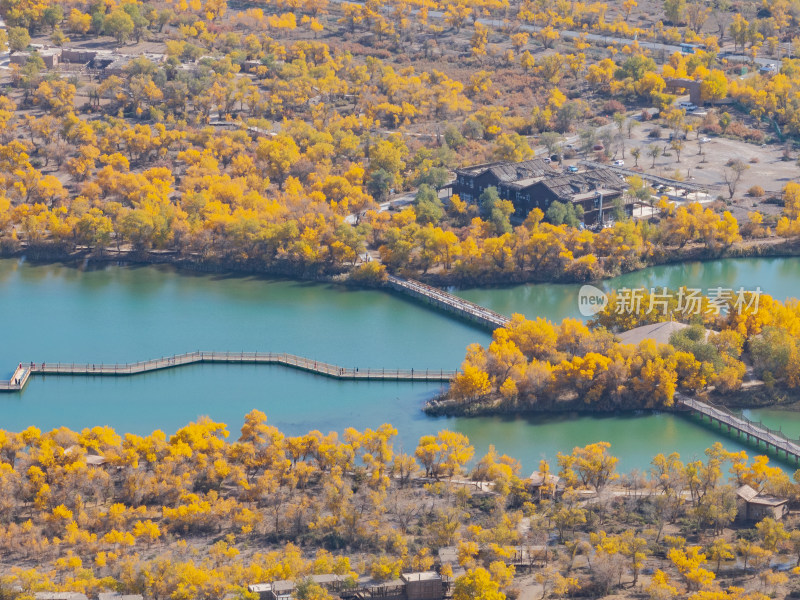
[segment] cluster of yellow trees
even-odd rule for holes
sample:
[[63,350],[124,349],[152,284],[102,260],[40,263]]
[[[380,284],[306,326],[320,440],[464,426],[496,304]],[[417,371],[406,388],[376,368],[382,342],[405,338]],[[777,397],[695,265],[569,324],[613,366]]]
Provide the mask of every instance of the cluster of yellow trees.
[[[230,441],[227,426],[204,418],[167,436],[160,430],[146,436],[120,435],[106,426],[75,432],[62,428],[44,434],[33,426],[20,433],[0,432],[0,537],[4,566],[0,583],[4,591],[21,584],[25,593],[56,588],[93,593],[119,587],[151,597],[218,598],[229,592],[245,594],[248,584],[324,572],[356,576],[347,556],[321,549],[346,546],[359,549],[359,571],[372,573],[378,580],[396,578],[401,568],[423,570],[431,566],[432,558],[413,536],[406,535],[416,511],[388,495],[392,487],[400,495],[422,466],[435,481],[460,476],[474,452],[464,435],[446,431],[422,438],[414,456],[394,451],[392,441],[397,431],[389,425],[361,432],[350,428],[342,436],[315,431],[293,438],[266,424],[265,414],[255,411],[248,414],[237,441]],[[307,559],[297,547],[284,540],[307,541],[320,549]],[[277,550],[242,557],[239,551],[254,543]],[[41,566],[38,570],[11,567],[33,555]],[[391,525],[396,515],[402,514],[406,524],[398,530]],[[491,455],[480,463],[496,477]],[[207,536],[217,536],[221,540],[206,549]]]
[[[0,232],[9,243],[20,239],[32,247],[48,244],[64,247],[163,249],[248,264],[271,264],[283,260],[306,267],[333,269],[354,263],[368,242],[380,247],[384,262],[392,269],[441,267],[462,278],[519,276],[536,264],[538,277],[584,279],[646,263],[654,244],[680,245],[699,240],[716,251],[740,239],[736,222],[727,212],[721,216],[695,205],[675,211],[664,207],[665,221],[656,229],[645,223],[622,222],[598,234],[543,222],[542,212],[534,210],[523,225],[512,231],[509,226],[477,218],[476,208],[454,197],[432,222],[410,208],[395,214],[374,211],[373,197],[409,179],[423,181],[441,172],[442,155],[420,147],[413,155],[401,136],[380,137],[369,134],[374,122],[370,117],[327,115],[316,109],[312,124],[299,120],[284,121],[280,134],[264,135],[243,124],[231,131],[188,127],[184,122],[141,124],[110,116],[86,122],[70,109],[75,87],[42,80],[34,92],[34,101],[49,109],[44,115],[20,117],[12,100],[0,98],[0,123],[6,143],[0,145],[0,172],[5,193],[0,199]],[[51,162],[62,165],[73,181],[43,173]],[[111,77],[102,84],[121,87],[112,95],[126,105],[125,86]],[[363,213],[362,225],[351,226],[344,217]],[[431,90],[428,80],[414,84]],[[387,66],[382,79],[395,73]],[[175,161],[172,167],[161,166],[165,160]],[[401,84],[392,93],[401,94],[405,84]]]
[[[436,569],[453,580],[455,599],[505,598],[505,592],[515,589],[515,557],[525,547],[544,595],[563,596],[586,588],[606,592],[621,584],[627,573],[636,583],[645,561],[652,561],[654,549],[666,543],[672,549],[650,584],[652,598],[675,598],[681,591],[723,594],[707,559],[716,562],[716,571],[736,553],[771,586],[785,583],[785,576],[769,571],[769,557],[800,550],[799,532],[767,518],[758,525],[755,536],[729,541],[721,533],[737,515],[732,486],[745,484],[790,498],[800,497],[796,483],[761,455],[750,461],[744,452],[729,453],[719,443],[707,451],[707,459],[683,463],[677,453],[655,456],[648,481],[637,475],[619,477],[609,443],[599,442],[557,456],[559,484],[547,460],[538,465],[543,485],[534,488],[520,476],[520,463],[491,449],[478,461],[465,435],[448,431],[422,437],[412,456],[395,449],[393,426],[324,434],[316,430],[294,438],[267,424],[264,413],[249,412],[237,440],[229,440],[228,427],[204,417],[169,436],[158,430],[147,436],[117,433],[106,426],[75,432],[63,427],[44,434],[33,426],[20,433],[0,431],[0,590],[8,597],[26,598],[35,591],[60,590],[95,594],[106,589],[174,600],[218,598],[230,594],[249,599],[248,584],[286,579],[301,581],[310,574],[337,573],[353,584],[364,574],[379,582],[397,578],[400,572]],[[598,528],[599,519],[625,526],[627,510],[611,518],[612,505],[579,502],[579,489],[602,494],[610,484],[622,484],[644,505],[647,524],[618,533]],[[713,533],[713,540],[688,545],[685,536],[661,537],[665,527],[681,519],[696,531]],[[549,558],[545,543],[554,530],[564,550]],[[453,546],[455,560],[438,561],[437,549]],[[762,598],[758,595],[694,595],[690,598]],[[323,589],[315,589],[310,598],[331,599]],[[36,568],[17,566],[35,556]],[[588,558],[588,568],[578,568],[581,555]],[[726,464],[732,479],[723,481]]]
[[[0,3],[0,12],[13,27],[31,30],[62,27],[73,36],[117,35],[163,38],[166,60],[159,64],[142,57],[131,62],[122,75],[87,83],[46,73],[35,53],[26,65],[11,65],[15,90],[0,99],[0,243],[8,249],[55,247],[59,250],[170,250],[180,257],[248,268],[312,273],[341,271],[354,265],[367,247],[378,249],[388,270],[416,273],[443,272],[444,278],[464,282],[534,279],[588,280],[644,266],[654,257],[695,242],[718,254],[741,239],[734,217],[694,205],[677,209],[661,204],[661,224],[622,222],[597,234],[547,222],[534,210],[520,227],[510,227],[511,203],[497,202],[490,216],[454,197],[443,207],[438,200],[394,213],[375,210],[390,192],[426,185],[441,187],[453,167],[486,159],[521,160],[533,155],[524,135],[536,131],[565,132],[598,113],[600,107],[576,97],[575,90],[588,82],[606,98],[666,105],[665,77],[702,80],[705,99],[724,98],[729,86],[712,37],[694,55],[673,55],[661,67],[637,44],[614,50],[594,62],[585,35],[572,39],[570,53],[530,54],[535,45],[554,46],[561,28],[584,28],[631,35],[627,22],[637,3],[631,0],[611,11],[602,3],[560,3],[556,9],[538,1],[523,2],[518,9],[501,0],[330,4],[325,0],[275,0],[269,8],[246,6],[230,15],[218,0],[101,6],[78,2],[65,7],[48,1],[10,0]],[[324,28],[369,29],[402,45],[413,28],[470,29],[473,59],[457,77],[445,68],[425,70],[359,53],[359,48],[312,40]],[[522,112],[499,94],[509,86],[486,62],[495,54],[490,44],[497,34],[478,18],[501,10],[509,21],[499,28],[512,47],[503,58],[507,69],[521,69],[532,78],[537,107]],[[759,102],[791,97],[791,60],[782,74],[770,79],[750,78],[731,86],[773,86],[754,95]],[[699,41],[704,18],[693,9],[679,4],[665,11],[690,41]],[[788,237],[800,234],[800,202],[789,201],[775,233]],[[404,135],[403,128],[448,121],[434,137]],[[675,130],[697,127],[675,109],[664,117]],[[744,235],[769,234],[755,212]],[[640,33],[644,36],[675,37],[661,25]],[[777,26],[784,38],[793,21],[789,11]],[[543,29],[522,32],[510,24],[523,21]],[[379,278],[381,268],[374,264],[364,270]],[[442,11],[444,18],[428,20],[430,11]],[[790,183],[786,197],[800,196]]]
[[[553,225],[544,221],[544,213],[534,208],[521,226],[514,228],[476,216],[476,210],[453,195],[447,210],[455,224],[465,223],[460,229],[449,228],[444,224],[427,223],[411,208],[395,213],[368,213],[367,221],[372,227],[372,239],[379,248],[383,263],[393,269],[411,268],[425,272],[432,268],[442,268],[463,281],[485,281],[495,279],[524,278],[586,280],[617,272],[630,270],[646,264],[657,248],[682,247],[689,243],[701,243],[709,250],[719,253],[741,239],[737,220],[727,211],[720,215],[698,204],[678,208],[662,202],[664,216],[658,227],[643,221],[622,221],[597,233],[564,225]],[[508,202],[502,202],[512,214],[513,209]]]
[[[375,203],[394,191],[426,184],[440,188],[453,166],[493,158],[521,161],[533,153],[522,134],[547,130],[567,131],[598,108],[558,89],[563,77],[578,85],[586,80],[600,91],[627,101],[649,99],[664,105],[664,77],[688,77],[703,81],[705,98],[724,97],[728,82],[715,61],[713,39],[694,56],[674,55],[660,68],[636,43],[594,63],[587,59],[585,36],[574,39],[575,53],[550,52],[533,60],[531,45],[553,46],[560,28],[583,28],[623,33],[636,2],[631,0],[609,20],[605,3],[562,3],[556,11],[540,2],[523,2],[516,18],[543,28],[533,34],[502,26],[512,45],[513,62],[535,77],[538,105],[528,115],[502,103],[494,71],[483,67],[492,33],[478,18],[490,11],[513,11],[502,0],[329,5],[328,1],[275,1],[276,14],[255,6],[227,15],[224,3],[180,0],[162,5],[70,3],[68,13],[49,1],[11,0],[0,4],[0,11],[14,27],[31,30],[61,27],[74,36],[117,35],[164,38],[166,62],[134,59],[122,74],[85,84],[44,72],[35,53],[27,64],[11,66],[15,90],[0,100],[0,241],[9,248],[53,246],[64,249],[170,250],[183,257],[257,269],[284,267],[293,271],[339,271],[354,265],[367,246],[380,249],[383,261],[390,270],[439,271],[459,281],[530,279],[586,280],[646,265],[657,248],[699,242],[718,252],[741,239],[735,218],[694,205],[676,210],[663,205],[661,225],[622,222],[597,234],[546,222],[537,210],[519,228],[510,227],[511,205],[499,201],[491,218],[455,197],[444,207],[377,213]],[[314,36],[326,25],[351,31],[369,27],[387,39],[414,27],[442,28],[427,17],[434,9],[444,13],[443,22],[455,30],[471,26],[476,68],[459,78],[438,69],[425,71],[309,39],[288,40],[295,28],[307,25]],[[456,122],[425,141],[381,130],[449,120]],[[787,221],[775,230],[780,235],[795,235],[797,215],[787,208]],[[696,14],[680,6],[679,21],[698,33]],[[691,127],[671,112],[670,126]]]
[[[447,395],[455,410],[472,412],[502,410],[556,410],[585,404],[602,411],[622,407],[653,408],[672,406],[676,392],[699,393],[713,385],[717,394],[738,390],[746,373],[743,353],[754,367],[756,376],[770,389],[774,386],[794,388],[800,385],[800,346],[797,341],[800,330],[800,303],[794,300],[783,303],[761,294],[757,304],[749,294],[741,307],[734,307],[735,297],[726,300],[730,312],[722,314],[705,297],[698,306],[699,312],[678,306],[679,293],[672,294],[667,307],[659,305],[662,290],[656,290],[657,296],[643,293],[640,305],[619,309],[619,297],[612,292],[607,308],[591,322],[591,327],[570,318],[557,325],[540,318],[530,321],[517,314],[508,326],[495,330],[491,344],[485,348],[477,344],[470,345],[460,373],[455,377]],[[670,344],[659,344],[645,339],[636,346],[617,342],[612,333],[671,319],[690,321],[697,324],[673,335]],[[703,324],[716,329],[707,334]]]

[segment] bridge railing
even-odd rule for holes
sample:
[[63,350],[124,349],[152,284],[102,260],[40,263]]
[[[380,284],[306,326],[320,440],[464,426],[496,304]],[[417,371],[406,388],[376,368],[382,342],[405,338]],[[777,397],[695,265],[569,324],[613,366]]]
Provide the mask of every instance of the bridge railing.
[[779,429],[775,430],[767,426],[761,421],[754,421],[741,414],[735,414],[726,407],[717,405],[710,402],[702,402],[688,398],[681,401],[686,405],[702,413],[740,428],[744,432],[764,439],[765,434],[768,434],[780,442],[785,442],[800,447],[800,439],[794,439],[789,437]]
[[[459,372],[453,370],[435,369],[399,369],[344,367],[287,353],[239,352],[218,352],[196,351],[143,361],[128,363],[26,363],[20,368],[23,376],[21,382],[7,381],[0,381],[0,391],[19,390],[22,386],[30,373],[74,375],[129,375],[203,362],[232,363],[279,364],[342,379],[372,379],[434,381],[449,381]],[[17,371],[14,378],[19,379]]]
[[388,280],[396,287],[400,287],[450,306],[455,309],[473,316],[493,322],[499,325],[503,325],[511,321],[508,317],[442,290],[415,280],[405,279],[389,275]]

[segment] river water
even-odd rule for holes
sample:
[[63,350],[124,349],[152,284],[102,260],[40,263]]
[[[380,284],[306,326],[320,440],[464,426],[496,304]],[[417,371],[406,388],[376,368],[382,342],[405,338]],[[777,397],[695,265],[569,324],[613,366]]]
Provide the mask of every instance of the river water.
[[[348,367],[457,369],[469,342],[487,343],[490,334],[399,296],[377,291],[358,291],[330,285],[249,277],[183,274],[166,267],[108,267],[86,270],[59,265],[36,265],[17,260],[0,260],[0,377],[8,378],[18,362],[128,362],[196,350],[289,352]],[[491,444],[521,460],[526,471],[535,468],[540,458],[553,458],[556,452],[600,440],[609,441],[622,469],[646,468],[653,454],[678,450],[686,459],[698,455],[719,438],[732,450],[743,446],[683,416],[648,413],[602,417],[572,415],[522,418],[429,418],[420,411],[424,401],[441,389],[439,384],[380,382],[340,382],[275,366],[235,365],[199,365],[122,378],[35,377],[23,393],[0,395],[0,428],[17,431],[33,424],[45,430],[63,425],[74,429],[107,424],[122,432],[146,433],[159,428],[169,433],[202,414],[226,423],[235,437],[246,413],[255,407],[267,413],[270,422],[290,434],[377,426],[390,421],[399,431],[399,445],[412,452],[421,435],[448,428],[467,433],[479,454]],[[653,268],[604,282],[605,289],[643,286],[760,288],[780,299],[798,295],[800,258],[730,260]],[[558,320],[577,315],[577,286],[542,284],[506,288],[463,290],[456,293],[506,314],[516,312]],[[789,433],[800,437],[800,413],[770,414]]]

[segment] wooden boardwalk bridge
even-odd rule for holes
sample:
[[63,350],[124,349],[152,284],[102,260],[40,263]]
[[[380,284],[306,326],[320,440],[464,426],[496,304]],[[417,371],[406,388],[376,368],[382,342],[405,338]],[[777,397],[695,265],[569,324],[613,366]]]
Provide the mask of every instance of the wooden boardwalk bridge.
[[390,288],[401,293],[405,294],[472,322],[493,330],[506,325],[510,322],[510,318],[474,303],[466,300],[442,290],[411,279],[405,279],[389,275],[387,281]]
[[126,376],[199,363],[275,364],[309,372],[332,378],[346,380],[372,380],[438,382],[448,382],[456,375],[458,371],[447,370],[348,368],[286,353],[232,352],[204,352],[198,351],[134,363],[111,364],[93,363],[20,363],[9,381],[0,381],[0,392],[14,392],[22,390],[32,375],[113,376]]
[[800,440],[791,439],[781,432],[769,428],[761,422],[754,422],[741,415],[737,415],[723,407],[716,406],[697,400],[684,397],[676,400],[676,404],[700,416],[701,420],[706,416],[712,424],[716,421],[722,430],[726,426],[729,433],[736,433],[738,437],[745,436],[748,442],[764,443],[767,449],[774,448],[776,455],[785,454],[787,459],[793,459],[796,463],[800,463]]

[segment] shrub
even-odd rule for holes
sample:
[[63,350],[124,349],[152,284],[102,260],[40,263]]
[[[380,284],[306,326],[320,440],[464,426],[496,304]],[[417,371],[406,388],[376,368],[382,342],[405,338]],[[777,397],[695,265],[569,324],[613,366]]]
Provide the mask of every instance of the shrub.
[[754,184],[747,192],[749,196],[757,198],[763,197],[766,191],[760,186]]
[[384,265],[376,261],[372,261],[361,264],[350,273],[350,280],[355,283],[368,286],[380,286],[386,281],[387,277],[386,269]]
[[728,126],[726,130],[726,134],[731,136],[740,138],[744,139],[750,129],[740,121],[732,121]]
[[601,110],[602,113],[608,115],[612,115],[615,113],[625,113],[625,107],[622,103],[617,100],[612,99],[606,102],[603,106]]
[[744,137],[745,140],[754,143],[764,143],[766,137],[765,133],[759,130],[755,129],[748,129]]

